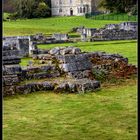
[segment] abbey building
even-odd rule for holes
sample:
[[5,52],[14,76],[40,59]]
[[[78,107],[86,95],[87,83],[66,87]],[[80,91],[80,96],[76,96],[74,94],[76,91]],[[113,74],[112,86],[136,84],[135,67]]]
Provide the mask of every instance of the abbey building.
[[85,15],[85,13],[93,12],[96,11],[96,1],[98,0],[51,0],[51,4],[52,10],[51,8],[52,12],[52,16],[76,16]]

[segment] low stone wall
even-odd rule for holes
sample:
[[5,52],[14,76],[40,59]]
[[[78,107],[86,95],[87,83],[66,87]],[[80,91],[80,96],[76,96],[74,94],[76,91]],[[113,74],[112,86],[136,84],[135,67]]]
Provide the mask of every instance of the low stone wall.
[[56,33],[52,35],[52,38],[55,38],[55,40],[60,40],[58,41],[64,40],[62,41],[67,41],[69,38],[68,34],[60,34]]
[[136,66],[128,64],[128,59],[118,54],[108,54],[104,52],[83,52],[78,48],[71,46],[67,47],[57,47],[46,51],[46,54],[37,54],[33,56],[33,65],[31,66],[21,68],[19,64],[20,58],[16,56],[7,57],[7,55],[3,56],[3,96],[11,95],[15,95],[17,93],[21,94],[25,94],[37,91],[46,91],[51,90],[57,93],[60,92],[74,93],[78,93],[90,91],[93,91],[100,88],[100,81],[97,76],[101,72],[105,72],[107,81],[111,77],[120,78],[128,78],[135,74],[137,74],[137,70]]
[[28,36],[17,36],[15,37],[4,37],[3,40],[3,55],[7,55],[11,56],[14,55],[22,57],[26,57],[27,56],[32,55],[32,51],[35,50],[37,50],[37,47],[35,42],[31,41],[30,37]]
[[138,37],[138,23],[136,22],[123,22],[119,24],[108,24],[104,26],[105,27],[99,29],[93,28],[78,27],[74,29],[72,29],[80,33],[81,35],[81,41],[99,41],[104,40],[102,41],[111,40],[122,40],[137,39]]
[[99,32],[100,33],[96,33],[91,37],[90,41],[98,41],[113,40],[128,40],[137,39],[137,32],[132,30],[124,30],[120,29],[122,30],[116,29],[105,29]]

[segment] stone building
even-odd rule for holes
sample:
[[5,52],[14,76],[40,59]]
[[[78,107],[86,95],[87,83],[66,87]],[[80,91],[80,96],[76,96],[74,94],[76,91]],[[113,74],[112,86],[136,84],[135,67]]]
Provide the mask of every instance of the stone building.
[[52,12],[52,16],[78,16],[85,15],[85,13],[92,12],[96,11],[97,3],[98,0],[51,0],[52,9],[51,7]]

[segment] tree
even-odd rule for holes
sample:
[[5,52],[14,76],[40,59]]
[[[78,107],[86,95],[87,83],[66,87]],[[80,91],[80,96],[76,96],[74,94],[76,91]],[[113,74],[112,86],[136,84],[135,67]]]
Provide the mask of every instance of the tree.
[[49,13],[50,9],[45,1],[46,0],[16,0],[15,4],[16,8],[17,15],[21,18],[34,18],[41,17],[45,17],[49,16],[50,12]]
[[103,0],[101,1],[99,6],[102,7],[103,7],[110,11],[111,12],[117,12],[118,14],[118,12],[122,13],[129,12],[131,8],[135,5],[136,5],[137,1],[138,0]]
[[16,1],[12,0],[3,0],[3,12],[10,13],[11,13],[15,12],[14,3]]
[[44,3],[46,2],[40,2],[38,5],[36,10],[35,10],[33,15],[36,17],[48,17],[46,16],[50,15],[50,8],[48,7],[49,6]]

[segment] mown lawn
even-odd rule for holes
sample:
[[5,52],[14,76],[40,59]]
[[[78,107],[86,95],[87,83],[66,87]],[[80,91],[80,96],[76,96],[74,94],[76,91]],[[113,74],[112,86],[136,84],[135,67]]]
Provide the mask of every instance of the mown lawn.
[[94,16],[92,14],[92,16],[89,14],[87,14],[87,17],[90,16],[88,17],[94,20],[111,20],[126,21],[137,21],[137,16],[129,16],[128,14],[122,13],[117,13],[119,14],[115,13],[112,13],[108,14],[102,14]]
[[13,21],[8,22],[10,21],[3,22],[3,34],[4,36],[29,35],[38,33],[51,34],[57,32],[62,33],[66,33],[70,31],[73,27],[81,26],[97,28],[103,27],[106,24],[115,23],[119,23],[122,21],[106,20],[97,20],[87,19],[84,17],[79,17],[75,16],[77,17],[57,17],[42,19],[29,19]]
[[[129,79],[122,83],[117,85],[102,85],[101,89],[100,91],[84,94],[55,94],[51,92],[37,92],[32,94],[24,95],[19,95],[12,97],[5,97],[3,100],[3,139],[6,140],[137,140],[137,88],[136,79]],[[3,23],[4,35],[21,35],[34,34],[40,32],[48,34],[55,32],[68,32],[72,27],[85,25],[87,27],[100,27],[105,25],[103,24],[114,23],[118,23],[118,21],[109,21],[84,19],[84,17],[72,17],[62,18],[56,17],[58,18],[43,19],[21,20],[6,22]],[[96,42],[81,42],[65,44],[39,45],[39,48],[45,49],[52,48],[58,46],[75,46],[79,47],[84,51],[103,51],[111,53],[118,53],[129,59],[129,63],[137,64],[137,40],[128,40],[126,41],[118,41]],[[30,59],[31,58],[23,58],[21,65],[25,66]]]
[[128,80],[121,85],[104,87],[99,91],[95,93],[79,94],[56,94],[49,92],[40,92],[32,94],[26,95],[21,95],[13,97],[8,97],[4,98],[3,103],[3,140],[66,140],[136,140],[137,136],[137,90],[135,80]]

